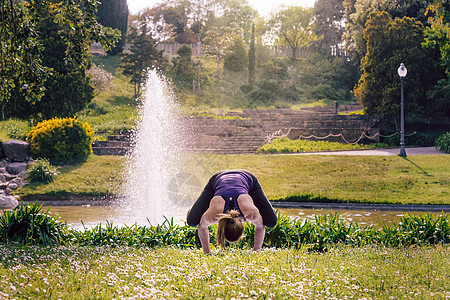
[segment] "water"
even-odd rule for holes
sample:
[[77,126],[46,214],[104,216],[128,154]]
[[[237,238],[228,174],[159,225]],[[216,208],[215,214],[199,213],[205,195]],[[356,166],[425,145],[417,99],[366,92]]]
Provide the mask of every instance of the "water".
[[137,125],[134,131],[132,152],[128,156],[125,174],[125,183],[123,187],[123,196],[120,200],[119,208],[111,208],[111,212],[115,211],[116,218],[127,223],[146,223],[148,219],[153,224],[162,223],[164,215],[169,216],[174,214],[178,209],[170,197],[170,185],[173,175],[177,173],[177,169],[181,164],[180,159],[182,151],[181,130],[176,117],[176,106],[172,92],[163,77],[153,70],[149,72],[149,77],[140,109]]
[[[81,220],[87,226],[94,226],[101,223],[104,224],[108,221],[116,225],[123,224],[131,225],[135,223],[124,213],[120,207],[108,206],[94,206],[84,205],[82,206],[52,206],[50,212],[55,215],[59,215],[62,221],[66,221],[70,227],[81,227]],[[316,215],[322,215],[338,213],[343,220],[350,222],[356,222],[362,226],[373,224],[379,226],[384,222],[388,223],[393,222],[398,222],[400,218],[408,213],[420,214],[423,212],[363,210],[327,209],[290,209],[284,208],[279,210],[294,218],[313,220]],[[180,206],[172,208],[169,218],[173,218],[174,223],[182,225],[186,219],[187,207]],[[140,225],[150,225],[146,220],[141,220]],[[431,214],[440,215],[438,211]],[[45,211],[48,209],[45,206]]]

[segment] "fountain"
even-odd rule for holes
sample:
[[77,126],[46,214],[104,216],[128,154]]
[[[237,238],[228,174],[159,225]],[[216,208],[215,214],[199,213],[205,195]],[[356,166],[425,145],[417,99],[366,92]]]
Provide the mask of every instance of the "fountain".
[[184,166],[182,156],[183,143],[179,119],[176,115],[177,106],[174,101],[174,97],[164,77],[153,69],[149,74],[141,105],[137,123],[133,137],[133,149],[127,157],[127,165],[124,176],[125,180],[120,208],[125,217],[124,222],[128,224],[136,222],[141,223],[148,219],[153,224],[158,224],[164,221],[164,217],[172,218],[176,221],[184,220],[187,209],[176,204],[177,193],[173,193],[174,176],[180,173],[179,167]]

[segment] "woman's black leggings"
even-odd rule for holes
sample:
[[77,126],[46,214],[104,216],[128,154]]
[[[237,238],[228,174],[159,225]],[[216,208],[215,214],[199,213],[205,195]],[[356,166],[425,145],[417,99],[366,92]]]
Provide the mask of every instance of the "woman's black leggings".
[[[241,172],[245,172],[252,177],[253,183],[253,188],[249,192],[250,197],[252,198],[255,205],[258,209],[263,219],[264,226],[273,227],[277,224],[277,217],[269,201],[265,195],[262,188],[257,179],[253,174],[245,170],[237,170]],[[236,171],[222,171],[214,174],[210,179],[199,197],[187,214],[187,223],[191,226],[197,226],[200,222],[200,220],[205,211],[209,208],[210,202],[214,195],[213,183],[216,177],[223,174]]]

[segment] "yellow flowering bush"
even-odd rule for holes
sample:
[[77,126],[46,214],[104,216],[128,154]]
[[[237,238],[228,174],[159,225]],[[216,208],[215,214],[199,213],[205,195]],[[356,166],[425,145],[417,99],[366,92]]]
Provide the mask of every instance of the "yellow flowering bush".
[[45,121],[39,123],[32,129],[28,135],[27,140],[30,144],[32,156],[35,158],[46,158],[54,163],[58,163],[82,160],[86,159],[92,152],[92,148],[93,130],[89,125],[74,118],[53,118],[53,119]]

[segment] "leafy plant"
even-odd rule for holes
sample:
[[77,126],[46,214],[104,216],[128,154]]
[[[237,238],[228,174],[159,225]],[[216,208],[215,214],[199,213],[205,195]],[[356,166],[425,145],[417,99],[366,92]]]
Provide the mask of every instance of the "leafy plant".
[[79,121],[74,118],[56,118],[38,123],[31,131],[26,139],[30,144],[32,155],[38,158],[46,158],[53,162],[58,163],[70,161],[85,160],[92,152],[92,144],[93,130],[88,124]]
[[336,142],[320,141],[296,140],[292,140],[286,137],[283,137],[275,139],[269,143],[264,145],[257,150],[258,153],[285,153],[308,152],[316,151],[339,150],[349,150],[362,149],[373,148],[376,146],[374,145],[344,144]]
[[49,215],[50,207],[45,214],[40,212],[43,205],[44,204],[38,205],[37,202],[29,205],[24,205],[23,202],[11,211],[3,211],[3,215],[0,218],[0,241],[6,244],[13,243],[24,244],[59,244],[65,240],[65,236],[67,232],[67,225],[59,221],[58,218]]
[[49,182],[53,181],[58,174],[59,174],[56,167],[52,166],[50,162],[46,159],[37,159],[28,165],[26,177],[26,179],[32,182]]
[[450,153],[450,132],[448,132],[438,137],[435,144],[436,149],[437,149],[446,153]]

